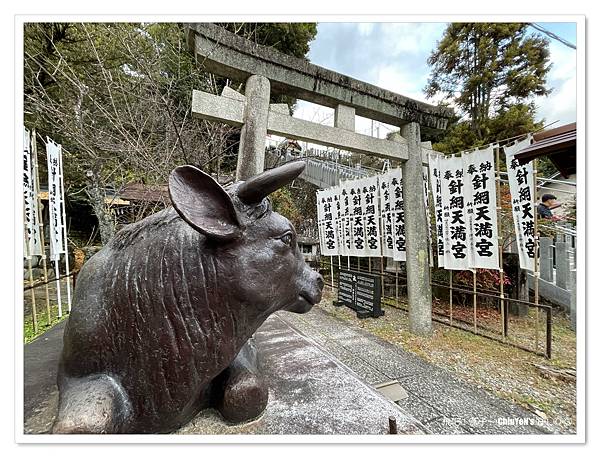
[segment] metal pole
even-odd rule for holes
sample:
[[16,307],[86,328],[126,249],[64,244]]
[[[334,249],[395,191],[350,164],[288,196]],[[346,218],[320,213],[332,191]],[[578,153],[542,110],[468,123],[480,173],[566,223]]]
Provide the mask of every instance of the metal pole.
[[551,359],[552,353],[552,308],[548,308],[546,311],[546,350],[545,355],[546,353],[546,358]]
[[[24,235],[25,254],[27,261],[28,267],[29,281],[30,285],[33,285],[33,278],[31,261],[31,257],[29,247],[29,241],[27,235],[27,229],[25,226],[23,235]],[[32,316],[34,332],[37,334],[38,330],[37,313],[35,295],[35,288],[31,288],[32,312]],[[25,216],[25,201],[23,201],[24,214]]]
[[56,283],[56,288],[58,307],[58,317],[61,318],[62,316],[62,309],[61,292],[59,267],[58,260],[54,260],[54,264]]
[[539,342],[539,307],[536,307],[539,303],[539,263],[538,248],[539,240],[537,207],[538,195],[536,183],[537,183],[537,159],[533,159],[534,193],[534,246],[534,302],[536,306],[535,320],[535,338],[536,344],[535,348],[538,352]]
[[398,261],[394,261],[395,265],[395,298],[396,304],[398,304],[398,300],[399,294],[398,295],[399,290],[398,277],[399,271],[398,267],[399,267]]
[[46,309],[47,315],[47,324],[50,325],[52,320],[51,315],[48,275],[45,246],[45,237],[43,220],[40,208],[41,204],[39,197],[39,174],[36,138],[36,129],[32,129],[31,137],[32,159],[36,183],[35,194],[34,198],[38,200],[37,207],[37,213],[38,229],[40,233],[40,238],[42,253],[41,259],[44,273]]
[[450,316],[450,324],[452,327],[453,321],[453,270],[449,270],[449,296]]
[[502,323],[501,324],[503,340],[505,339],[507,334],[505,319],[504,284],[503,253],[503,239],[501,229],[501,191],[500,172],[499,168],[500,164],[499,160],[500,154],[499,155],[500,147],[495,147],[496,165],[496,190],[497,204],[496,209],[497,217],[498,245],[500,284],[499,286],[500,290],[500,311]]
[[330,265],[331,279],[331,283],[333,289],[334,287],[334,273],[333,260],[333,256],[330,256]]
[[68,311],[71,312],[71,298],[69,270],[69,256],[67,232],[66,207],[64,188],[63,170],[62,153],[62,147],[60,147],[59,162],[60,160],[59,169],[60,176],[61,196],[62,213],[63,225],[63,234],[65,255],[66,283],[67,301],[68,307]]
[[476,334],[477,332],[477,280],[477,272],[475,268],[473,271],[473,296],[474,324],[474,328]]

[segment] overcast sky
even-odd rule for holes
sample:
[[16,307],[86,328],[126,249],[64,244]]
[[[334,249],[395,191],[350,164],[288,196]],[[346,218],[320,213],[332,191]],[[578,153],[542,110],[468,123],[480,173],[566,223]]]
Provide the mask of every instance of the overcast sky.
[[[421,101],[433,103],[425,97],[423,91],[430,71],[426,61],[443,34],[446,23],[319,23],[317,36],[310,46],[309,58],[312,63]],[[536,98],[537,120],[545,119],[546,123],[558,121],[554,126],[576,121],[576,51],[553,39],[549,39],[552,67],[548,75],[547,86],[553,90],[550,96]],[[294,116],[333,126],[333,110],[300,101]],[[576,23],[541,23],[540,25],[576,45]],[[371,122],[358,118],[356,132],[370,134]],[[379,136],[384,137],[389,130],[389,126],[380,125]],[[377,136],[377,122],[373,133]]]

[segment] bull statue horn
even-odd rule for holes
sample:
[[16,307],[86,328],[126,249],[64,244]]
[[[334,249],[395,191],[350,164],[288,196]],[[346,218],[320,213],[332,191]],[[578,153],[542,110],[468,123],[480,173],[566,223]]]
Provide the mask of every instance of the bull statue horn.
[[241,183],[237,191],[238,198],[245,204],[253,204],[261,202],[265,197],[289,183],[299,176],[305,168],[305,163],[302,161],[295,161],[283,165],[274,169],[268,170]]

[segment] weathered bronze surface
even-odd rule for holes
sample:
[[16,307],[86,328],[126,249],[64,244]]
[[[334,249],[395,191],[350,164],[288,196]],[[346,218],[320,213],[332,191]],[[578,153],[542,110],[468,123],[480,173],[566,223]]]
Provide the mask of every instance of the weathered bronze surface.
[[241,422],[257,417],[265,408],[269,392],[260,374],[259,358],[251,336],[270,314],[281,309],[304,314],[321,299],[323,279],[306,265],[297,246],[294,228],[288,220],[271,209],[267,194],[289,183],[301,173],[305,163],[290,163],[224,189],[205,173],[191,166],[178,167],[170,174],[169,189],[173,206],[123,229],[81,268],[73,299],[74,305],[64,334],[64,346],[58,371],[59,411],[53,427],[53,433],[167,433],[185,424],[203,408],[214,407],[230,422]]

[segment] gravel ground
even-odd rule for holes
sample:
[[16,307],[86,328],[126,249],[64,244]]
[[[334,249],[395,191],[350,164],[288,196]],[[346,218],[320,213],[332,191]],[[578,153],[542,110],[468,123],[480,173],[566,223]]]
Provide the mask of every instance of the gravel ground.
[[[404,311],[388,306],[384,307],[385,316],[377,319],[357,320],[355,312],[347,308],[331,306],[335,295],[335,289],[327,288],[319,308],[329,314],[347,321],[349,326],[365,330],[393,344],[398,345],[437,366],[448,370],[464,380],[486,390],[495,395],[511,401],[527,409],[556,426],[562,433],[571,434],[576,433],[576,381],[547,375],[547,371],[540,370],[539,366],[560,370],[575,368],[576,338],[564,316],[553,317],[553,356],[551,360],[477,335],[434,322],[434,332],[431,338],[418,337],[408,333],[408,314]],[[521,319],[511,318],[511,329],[518,335],[533,335],[535,327],[535,315],[532,310],[530,317]]]

